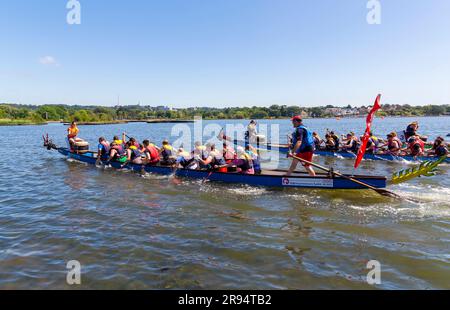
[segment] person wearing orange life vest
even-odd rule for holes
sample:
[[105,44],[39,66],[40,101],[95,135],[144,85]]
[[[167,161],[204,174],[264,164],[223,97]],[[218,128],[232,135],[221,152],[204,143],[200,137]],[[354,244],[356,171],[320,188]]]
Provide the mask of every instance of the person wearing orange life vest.
[[160,162],[160,157],[158,149],[148,140],[144,140],[143,142],[143,146],[142,153],[144,153],[145,157],[144,163],[151,165],[155,165]]
[[67,130],[68,134],[67,136],[69,143],[70,147],[72,148],[76,141],[76,139],[79,133],[79,130],[75,121],[73,121],[70,126]]
[[422,140],[421,140],[419,136],[415,135],[413,136],[411,136],[408,140],[408,150],[412,156],[417,157],[417,156],[421,156],[424,154],[425,148],[425,142]]

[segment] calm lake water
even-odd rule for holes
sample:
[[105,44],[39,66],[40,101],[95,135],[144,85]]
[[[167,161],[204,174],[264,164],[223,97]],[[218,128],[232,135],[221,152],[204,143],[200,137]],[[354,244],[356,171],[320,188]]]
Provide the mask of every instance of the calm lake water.
[[[450,182],[448,165],[441,166],[439,174],[431,178],[423,178],[389,188],[398,193],[418,199],[420,204],[386,198],[369,191],[285,190],[219,184],[151,175],[141,176],[135,173],[102,169],[67,160],[56,152],[49,152],[42,147],[41,135],[47,131],[58,145],[64,145],[65,126],[57,124],[45,126],[17,127],[0,127],[3,152],[0,181],[0,289],[75,289],[66,284],[67,261],[78,260],[82,266],[82,289],[401,289],[450,289]],[[173,124],[155,124],[135,123],[126,125],[80,126],[81,134],[94,147],[97,138],[102,135],[109,138],[124,131],[140,139],[150,138],[159,143],[163,138],[178,139],[171,136]],[[327,127],[341,133],[351,130],[361,134],[365,127],[365,119],[313,119],[305,122],[308,127],[323,134]],[[414,166],[409,162],[382,162],[364,161],[358,172],[380,175],[390,175],[396,171]],[[419,118],[422,133],[434,137],[450,133],[450,117]],[[401,118],[387,118],[374,121],[374,132],[382,136],[393,130],[403,129],[413,119]],[[366,283],[366,262],[377,259],[381,264],[381,285],[373,287]],[[353,161],[335,158],[315,158],[317,162],[351,173]],[[267,124],[280,124],[281,143],[290,131],[290,121],[261,121]],[[285,168],[289,162],[281,157],[280,165]],[[236,121],[218,121],[219,127]],[[217,122],[204,122],[204,127]]]

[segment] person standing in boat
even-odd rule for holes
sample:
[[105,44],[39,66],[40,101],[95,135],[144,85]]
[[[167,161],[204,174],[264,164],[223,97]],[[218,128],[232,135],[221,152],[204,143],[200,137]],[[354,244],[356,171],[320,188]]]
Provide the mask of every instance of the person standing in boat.
[[72,149],[76,141],[76,139],[79,133],[79,130],[75,121],[73,121],[70,126],[67,130],[68,134],[68,136],[67,136],[70,148]]
[[256,130],[257,123],[255,120],[251,120],[251,121],[247,127],[247,130],[245,134],[245,145],[256,142],[259,143],[259,141],[257,141],[257,128]]
[[[292,123],[295,130],[292,135],[292,140],[291,151],[295,156],[310,162],[312,162],[313,158],[314,148],[314,140],[311,131],[304,126],[303,121],[301,116],[296,116],[292,119]],[[289,176],[293,173],[297,166],[300,161],[294,158],[292,163],[286,175]],[[316,174],[310,164],[302,163],[306,170],[310,176],[315,176]]]

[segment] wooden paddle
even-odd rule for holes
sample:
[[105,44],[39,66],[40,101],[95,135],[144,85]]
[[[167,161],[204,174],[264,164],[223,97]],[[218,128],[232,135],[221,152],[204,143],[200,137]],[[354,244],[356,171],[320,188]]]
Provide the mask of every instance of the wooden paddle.
[[402,198],[402,197],[390,191],[383,189],[377,188],[373,186],[358,180],[335,171],[331,171],[331,170],[327,168],[322,166],[308,161],[291,154],[288,156],[291,157],[299,161],[317,168],[326,172],[329,173],[333,174],[351,181],[367,188],[377,192],[377,193],[381,195],[386,196],[393,198]]

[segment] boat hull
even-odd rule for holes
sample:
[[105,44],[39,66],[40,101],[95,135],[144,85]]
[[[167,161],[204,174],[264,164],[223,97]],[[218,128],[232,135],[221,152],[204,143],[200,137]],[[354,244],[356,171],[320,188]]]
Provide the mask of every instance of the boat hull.
[[[227,183],[244,184],[255,186],[289,188],[306,188],[329,189],[363,189],[367,188],[347,179],[339,177],[330,177],[324,174],[312,177],[302,173],[296,173],[288,178],[284,176],[285,172],[281,170],[265,171],[260,175],[249,175],[237,173],[227,173],[215,172],[213,173],[203,170],[175,169],[171,167],[161,166],[147,166],[133,164],[129,164],[123,167],[117,162],[110,162],[111,166],[117,169],[125,169],[137,171],[144,169],[145,172],[163,175],[170,175],[175,174],[176,176]],[[70,153],[67,149],[61,148],[57,150],[63,155],[78,161],[94,165],[96,164],[96,158],[93,153],[81,154]],[[387,184],[386,177],[359,176],[355,176],[356,179],[366,183],[377,188],[385,188]]]

